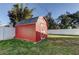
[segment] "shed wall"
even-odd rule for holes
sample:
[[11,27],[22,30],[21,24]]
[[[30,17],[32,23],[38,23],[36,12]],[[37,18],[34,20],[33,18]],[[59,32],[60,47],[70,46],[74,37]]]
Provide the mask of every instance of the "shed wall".
[[36,39],[35,26],[34,24],[26,24],[28,25],[24,25],[16,26],[16,38],[18,38],[29,41],[35,41]]
[[47,24],[44,18],[43,17],[39,17],[37,22],[36,25],[36,34],[37,36],[36,37],[38,42],[39,40],[45,38],[43,39],[47,38]]

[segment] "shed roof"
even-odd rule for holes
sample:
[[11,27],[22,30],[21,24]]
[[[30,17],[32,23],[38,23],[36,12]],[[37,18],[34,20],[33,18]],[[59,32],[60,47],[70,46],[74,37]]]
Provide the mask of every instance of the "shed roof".
[[24,24],[29,24],[36,23],[38,19],[38,17],[34,17],[36,18],[26,19],[21,21],[17,23],[17,25]]

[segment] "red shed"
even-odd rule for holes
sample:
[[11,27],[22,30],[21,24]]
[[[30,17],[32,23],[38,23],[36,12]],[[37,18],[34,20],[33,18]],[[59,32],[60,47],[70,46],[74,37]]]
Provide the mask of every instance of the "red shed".
[[15,37],[19,39],[33,42],[37,42],[43,39],[47,38],[47,22],[45,18],[41,16],[39,17],[37,17],[26,20],[23,20],[16,24],[16,36]]

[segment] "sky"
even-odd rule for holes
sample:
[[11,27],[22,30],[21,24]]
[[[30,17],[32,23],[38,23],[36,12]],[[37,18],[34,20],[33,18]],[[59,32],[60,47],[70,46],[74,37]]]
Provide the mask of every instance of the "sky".
[[[33,14],[34,16],[32,17],[41,16],[45,16],[47,14],[47,10],[48,11],[52,12],[52,16],[55,20],[59,15],[63,14],[67,13],[65,12],[67,11],[71,13],[76,13],[74,12],[79,11],[79,4],[77,3],[68,3],[70,4],[66,3],[47,3],[41,4],[43,3],[39,4],[41,3],[28,3],[27,5],[30,9],[34,8]],[[12,9],[10,8],[12,8],[14,4],[8,3],[0,3],[0,23],[3,24],[8,24],[10,21],[8,15],[8,11]],[[26,4],[25,3],[25,5],[26,5]]]

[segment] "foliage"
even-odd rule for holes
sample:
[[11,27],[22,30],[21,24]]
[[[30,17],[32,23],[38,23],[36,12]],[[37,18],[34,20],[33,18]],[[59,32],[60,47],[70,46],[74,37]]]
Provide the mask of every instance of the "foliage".
[[71,15],[68,11],[67,14],[61,15],[58,17],[58,20],[60,20],[59,27],[62,29],[66,29],[70,27],[73,28],[77,28],[79,24],[79,12],[77,12],[72,14]]
[[57,25],[54,20],[52,16],[52,13],[51,12],[47,12],[49,13],[45,16],[48,22],[48,29],[57,29]]
[[13,23],[13,25],[14,27],[16,23],[22,20],[23,20],[27,19],[32,18],[33,14],[32,16],[33,9],[29,9],[26,5],[25,8],[23,4],[17,4],[13,5],[13,8],[12,9],[8,11],[8,15],[10,19],[11,23]]
[[59,20],[61,20],[61,23],[59,23],[60,28],[62,29],[66,29],[70,26],[72,25],[70,23],[72,19],[66,15],[61,15],[60,17],[59,15]]
[[72,14],[68,12],[65,13],[67,14],[63,14],[58,17],[56,21],[58,20],[57,24],[55,21],[55,19],[53,19],[52,14],[53,13],[49,12],[48,13],[46,16],[48,23],[48,29],[66,29],[77,28],[79,23],[79,12],[77,11],[76,13],[72,13]]

